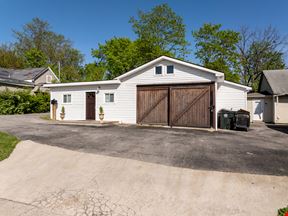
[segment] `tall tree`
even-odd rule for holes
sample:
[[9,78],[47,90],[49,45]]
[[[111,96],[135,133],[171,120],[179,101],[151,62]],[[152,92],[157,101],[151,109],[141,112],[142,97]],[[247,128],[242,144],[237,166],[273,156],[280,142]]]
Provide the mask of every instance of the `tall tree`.
[[287,38],[280,36],[279,32],[273,27],[270,26],[262,31],[260,30],[252,31],[247,27],[242,27],[240,30],[241,39],[237,45],[238,47],[240,67],[241,82],[246,85],[252,86],[254,90],[257,90],[258,88],[260,78],[264,70],[275,69],[284,69],[285,67],[284,55],[286,51],[287,42]]
[[149,12],[138,11],[138,18],[131,17],[130,22],[132,25],[134,32],[138,35],[139,39],[143,41],[151,46],[155,47],[160,50],[170,53],[180,58],[184,58],[187,53],[187,47],[188,43],[185,37],[185,26],[182,17],[177,15],[167,4],[163,4],[155,7]]
[[13,48],[12,46],[6,45],[1,45],[0,48],[0,67],[5,68],[23,68],[24,66],[24,62],[23,58],[19,57],[16,52]]
[[[78,75],[76,77],[76,71],[79,71],[81,65],[83,61],[83,56],[77,49],[73,48],[71,40],[66,39],[63,35],[53,32],[49,23],[38,18],[34,18],[31,22],[24,25],[21,31],[14,31],[16,39],[15,47],[17,52],[20,56],[23,56],[32,50],[43,53],[46,58],[46,65],[55,65],[59,61],[61,64],[63,73],[69,73],[69,71],[66,71],[66,68],[73,68],[71,75],[65,75],[61,81],[70,81],[75,80]],[[75,76],[72,80],[71,76]],[[64,77],[70,78],[68,80]]]
[[101,67],[105,67],[108,71],[107,78],[112,79],[134,68],[137,64],[137,54],[136,48],[134,42],[127,38],[114,38],[109,40],[104,44],[99,44],[98,49],[92,49],[92,56],[96,58],[97,65]]
[[205,67],[226,73],[225,74],[226,79],[231,81],[238,82],[240,78],[238,74],[239,70],[237,47],[236,46],[240,39],[239,33],[231,30],[221,30],[222,25],[218,24],[215,25],[211,24],[204,24],[199,30],[192,32],[192,34],[196,42],[196,47],[197,51],[195,53],[196,56],[201,62]]
[[105,74],[107,79],[112,79],[147,62],[152,60],[159,56],[164,55],[171,55],[171,53],[164,51],[158,47],[150,43],[140,39],[133,41],[128,38],[114,38],[105,42],[105,44],[99,44],[97,49],[92,49],[92,56],[96,58],[96,63],[94,67],[98,67],[97,71],[103,71],[104,69],[108,72]]
[[43,52],[36,49],[37,48],[33,48],[25,52],[24,57],[25,61],[25,65],[26,67],[35,68],[45,66],[47,61],[47,58]]

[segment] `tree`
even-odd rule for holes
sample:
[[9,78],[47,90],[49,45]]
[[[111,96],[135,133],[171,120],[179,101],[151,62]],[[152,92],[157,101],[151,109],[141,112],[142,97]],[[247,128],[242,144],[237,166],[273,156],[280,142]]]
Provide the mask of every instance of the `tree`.
[[38,56],[38,54],[42,53],[41,61],[44,60],[44,55],[46,60],[46,64],[51,66],[56,65],[58,61],[61,63],[62,71],[65,71],[65,68],[72,68],[71,74],[63,77],[70,78],[67,80],[60,80],[63,81],[70,81],[75,80],[79,75],[75,73],[80,70],[81,65],[83,61],[83,56],[77,49],[73,48],[71,40],[66,39],[63,35],[55,33],[51,29],[49,23],[38,18],[34,18],[31,22],[24,25],[21,31],[13,31],[16,38],[15,48],[18,55],[20,56],[24,56],[33,50],[34,57]]
[[35,68],[45,66],[47,61],[47,58],[43,52],[36,49],[37,48],[33,48],[25,52],[25,56],[24,57],[25,61],[25,65],[26,67]]
[[287,37],[281,37],[277,30],[270,26],[262,31],[252,31],[246,27],[242,27],[240,30],[241,39],[237,45],[239,54],[240,70],[241,78],[241,82],[246,85],[252,86],[254,90],[257,90],[258,88],[260,78],[264,70],[275,69],[284,69],[285,65],[284,56],[287,43]]
[[155,7],[149,12],[145,12],[141,11],[138,12],[138,19],[133,17],[130,18],[130,22],[132,25],[134,32],[138,35],[139,39],[149,46],[155,47],[162,52],[170,53],[177,57],[184,58],[187,53],[187,47],[188,43],[185,38],[185,26],[182,17],[177,15],[167,4],[163,4]]
[[197,51],[195,53],[196,56],[201,62],[205,67],[219,71],[224,72],[226,79],[235,82],[239,82],[239,74],[238,76],[239,68],[238,55],[236,46],[240,39],[239,33],[231,30],[221,30],[222,25],[218,24],[215,25],[211,24],[205,24],[197,31],[191,32],[196,42],[196,47]]
[[[71,66],[65,66],[61,67],[61,78],[60,76],[61,82],[76,82],[81,81],[81,73],[78,71],[81,69],[75,68],[76,67],[69,65]],[[52,68],[55,72],[57,69],[53,67],[54,68]]]
[[97,65],[96,63],[88,63],[90,64],[86,64],[82,70],[82,80],[85,81],[92,81],[103,80],[104,76],[104,75],[106,71],[105,67]]
[[127,38],[114,38],[109,40],[104,44],[99,44],[97,49],[92,49],[92,56],[96,58],[96,62],[98,66],[106,68],[108,71],[107,78],[112,79],[134,68],[138,65],[137,62],[138,61],[137,56],[137,50],[134,42]]
[[23,58],[19,57],[16,52],[13,48],[12,46],[5,45],[1,45],[0,48],[0,67],[5,68],[23,68],[24,66],[24,62]]
[[168,51],[163,50],[161,47],[155,45],[149,41],[141,40],[142,39],[138,39],[134,41],[134,48],[135,46],[134,53],[136,60],[137,58],[137,63],[136,65],[138,66],[153,60],[163,55],[167,56],[174,57],[174,54],[173,54]]
[[96,58],[96,63],[95,69],[97,66],[99,72],[107,71],[108,73],[105,74],[107,79],[112,79],[125,73],[129,71],[162,55],[166,55],[171,56],[171,53],[164,51],[158,47],[153,46],[151,43],[139,39],[134,41],[133,41],[128,38],[114,38],[105,42],[105,44],[99,44],[97,49],[92,49],[92,56]]

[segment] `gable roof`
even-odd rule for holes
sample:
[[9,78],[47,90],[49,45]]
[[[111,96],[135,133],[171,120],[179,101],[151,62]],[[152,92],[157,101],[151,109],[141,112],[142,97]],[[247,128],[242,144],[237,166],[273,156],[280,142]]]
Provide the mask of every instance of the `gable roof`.
[[138,67],[119,76],[113,79],[115,79],[120,80],[133,74],[138,72],[146,67],[150,66],[154,64],[164,60],[179,64],[192,68],[197,69],[201,71],[213,74],[218,77],[223,77],[224,75],[224,73],[209,69],[198,65],[192,64],[192,63],[180,60],[166,56],[162,56],[153,60]]
[[14,69],[0,68],[0,76],[3,78],[9,78],[19,80],[33,80],[38,76],[42,74],[48,70],[48,68],[37,68],[19,69]]
[[[266,70],[264,71],[263,72],[263,77],[264,75],[274,95],[283,95],[288,94],[288,70]],[[261,85],[262,81],[260,84]]]

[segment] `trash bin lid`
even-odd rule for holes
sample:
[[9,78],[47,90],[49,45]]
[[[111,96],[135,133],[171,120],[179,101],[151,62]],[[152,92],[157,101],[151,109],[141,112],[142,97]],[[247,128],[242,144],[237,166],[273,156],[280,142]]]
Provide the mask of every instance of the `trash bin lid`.
[[250,112],[249,111],[242,109],[241,109],[237,111],[237,114],[248,114],[249,116]]

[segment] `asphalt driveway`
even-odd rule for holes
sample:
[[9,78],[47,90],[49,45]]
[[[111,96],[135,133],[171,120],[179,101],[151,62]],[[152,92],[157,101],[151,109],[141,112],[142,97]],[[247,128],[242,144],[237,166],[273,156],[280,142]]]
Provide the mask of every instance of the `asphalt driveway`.
[[78,151],[92,153],[109,156],[131,159],[177,167],[228,172],[247,173],[288,176],[288,136],[286,129],[268,127],[263,124],[254,124],[249,132],[225,132],[221,131],[217,132],[213,132],[182,129],[152,128],[132,126],[109,126],[101,128],[82,126],[74,126],[54,125],[51,121],[47,121],[40,119],[38,114],[32,115],[0,116],[0,131],[5,131],[13,134],[24,140],[31,140],[40,143]]

